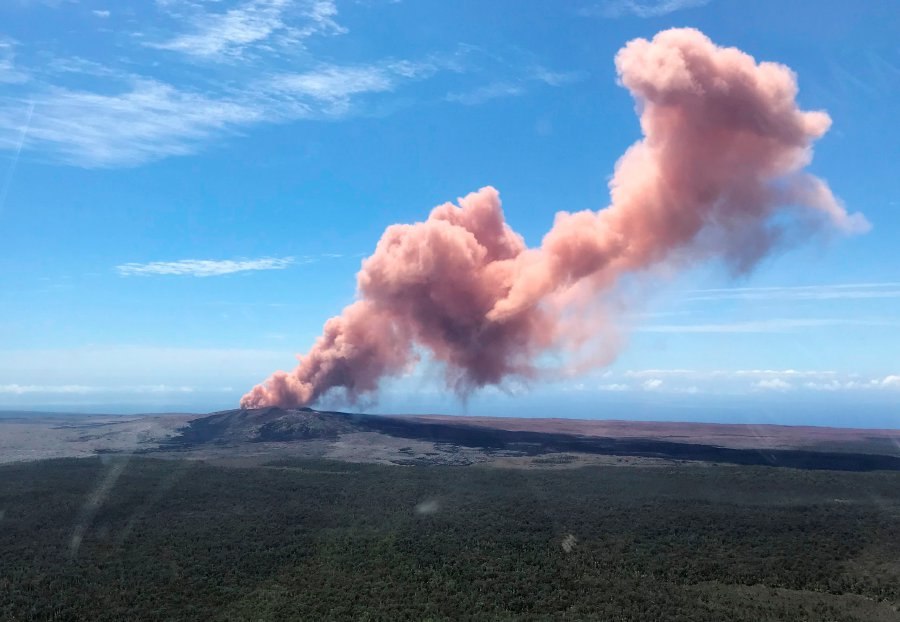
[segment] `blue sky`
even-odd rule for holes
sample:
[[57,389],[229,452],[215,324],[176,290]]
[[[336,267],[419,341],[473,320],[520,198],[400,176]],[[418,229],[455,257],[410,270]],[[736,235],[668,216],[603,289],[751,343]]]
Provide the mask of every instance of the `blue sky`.
[[736,283],[714,264],[639,290],[623,323],[624,345],[616,363],[581,376],[487,389],[463,402],[443,389],[439,371],[426,364],[409,377],[387,382],[372,411],[812,423],[896,427],[900,416],[900,290],[896,96],[900,83],[900,5],[892,1],[795,3],[711,0],[453,3],[433,1],[167,0],[120,3],[86,0],[10,0],[0,10],[0,408],[115,411],[208,410],[234,406],[243,392],[309,348],[325,320],[354,298],[354,273],[388,224],[421,220],[430,208],[490,183],[500,190],[509,223],[536,246],[558,210],[600,209],[608,203],[607,184],[617,158],[641,135],[632,99],[616,82],[613,56],[628,40],[674,26],[697,26],[720,45],[734,45],[759,59],[783,62],[797,72],[803,108],[827,110],[835,123],[818,145],[810,171],[825,178],[850,211],[863,212],[874,227],[865,235],[817,239],[777,253]]

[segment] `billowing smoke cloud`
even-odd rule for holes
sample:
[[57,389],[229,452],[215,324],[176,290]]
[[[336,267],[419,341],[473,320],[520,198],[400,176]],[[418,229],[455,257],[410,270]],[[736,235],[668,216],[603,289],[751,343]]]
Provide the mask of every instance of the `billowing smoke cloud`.
[[738,273],[752,268],[788,230],[810,233],[826,225],[851,233],[869,227],[861,214],[848,215],[823,181],[802,171],[811,159],[811,146],[831,125],[827,113],[801,111],[796,104],[797,87],[793,72],[781,64],[756,61],[738,49],[718,47],[696,29],[672,29],[660,33],[651,40],[635,39],[618,52],[615,61],[621,82],[635,98],[644,137],[619,158],[611,184],[611,205],[599,211],[559,212],[539,248],[532,249],[505,223],[497,191],[490,186],[433,210],[425,222],[389,227],[358,274],[358,300],[326,323],[322,335],[292,372],[277,372],[242,398],[242,407],[307,405],[333,389],[343,390],[350,400],[376,390],[382,377],[401,373],[416,362],[419,345],[446,366],[449,386],[461,392],[514,377],[532,377],[538,372],[534,362],[542,352],[566,346],[573,334],[590,333],[598,318],[565,312],[580,300],[604,298],[623,276],[640,274],[661,265],[680,267],[717,257]]

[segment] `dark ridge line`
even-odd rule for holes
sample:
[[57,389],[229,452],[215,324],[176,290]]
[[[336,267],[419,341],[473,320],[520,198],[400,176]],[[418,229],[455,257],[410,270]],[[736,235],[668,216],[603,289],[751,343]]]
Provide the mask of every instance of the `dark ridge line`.
[[[473,425],[415,421],[386,416],[345,413],[337,411],[316,411],[306,408],[299,410],[341,427],[317,436],[297,437],[288,432],[281,436],[268,434],[263,438],[246,440],[252,442],[302,440],[306,438],[334,438],[349,426],[359,431],[379,432],[394,437],[494,450],[511,450],[534,456],[553,453],[576,452],[603,455],[644,457],[721,463],[748,466],[756,465],[811,470],[865,471],[882,470],[900,471],[900,457],[878,454],[827,452],[797,449],[741,449],[709,445],[646,439],[621,439],[605,437],[592,437],[561,433],[504,430]],[[174,437],[166,445],[172,448],[193,446],[216,442],[217,435],[227,431],[230,423],[258,421],[262,429],[272,417],[284,417],[292,412],[279,409],[262,409],[257,411],[237,410],[220,412],[191,421],[179,437]]]
[[762,465],[817,470],[867,471],[872,470],[900,470],[900,457],[872,454],[862,454],[780,449],[740,449],[701,444],[683,443],[645,439],[619,439],[604,437],[589,437],[567,434],[503,430],[464,425],[420,423],[416,434],[404,429],[403,423],[395,419],[366,416],[361,426],[393,436],[450,443],[471,447],[483,447],[493,449],[516,449],[527,452],[526,448],[511,445],[541,446],[530,455],[561,452],[577,452],[610,455],[649,457],[718,462],[741,465]]

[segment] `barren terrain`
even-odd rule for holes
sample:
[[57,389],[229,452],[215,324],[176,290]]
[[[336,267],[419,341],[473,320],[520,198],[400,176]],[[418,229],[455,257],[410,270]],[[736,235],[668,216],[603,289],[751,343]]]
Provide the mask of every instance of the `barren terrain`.
[[500,467],[560,469],[591,465],[638,466],[715,463],[726,464],[759,464],[845,470],[900,469],[900,430],[877,430],[782,426],[600,420],[493,418],[435,416],[374,416],[300,410],[265,409],[225,411],[208,415],[184,414],[118,416],[45,414],[0,417],[0,463],[112,453],[142,453],[164,458],[182,458],[234,465],[259,465],[275,459],[304,458],[330,458],[344,461],[409,466],[489,464]]
[[559,418],[464,417],[432,415],[416,415],[415,420],[454,423],[464,420],[465,424],[514,431],[526,431],[611,438],[634,438],[703,444],[740,449],[818,449],[832,451],[856,451],[900,456],[900,429],[873,429],[775,425],[769,424],[736,424],[613,420],[590,420]]

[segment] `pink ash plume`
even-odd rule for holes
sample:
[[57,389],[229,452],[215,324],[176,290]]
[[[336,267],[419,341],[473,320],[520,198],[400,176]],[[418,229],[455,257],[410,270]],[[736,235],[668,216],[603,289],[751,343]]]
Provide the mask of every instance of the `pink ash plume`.
[[[636,38],[619,51],[615,60],[620,80],[636,99],[643,136],[620,157],[610,184],[611,204],[601,211],[559,212],[539,248],[532,249],[505,223],[497,190],[488,186],[459,200],[436,207],[424,222],[389,227],[358,274],[358,300],[326,323],[322,334],[292,372],[278,371],[243,397],[241,407],[308,405],[335,388],[351,400],[375,391],[382,377],[402,373],[417,361],[415,345],[426,349],[447,368],[448,384],[460,393],[513,376],[532,377],[538,373],[534,361],[542,352],[565,346],[574,316],[565,306],[581,297],[602,297],[625,275],[639,274],[663,263],[681,267],[701,260],[720,259],[737,272],[749,270],[773,247],[787,226],[810,234],[826,225],[848,232],[863,231],[869,226],[861,214],[848,214],[823,181],[802,171],[811,159],[811,144],[828,130],[831,120],[825,112],[801,112],[796,103],[797,86],[793,72],[781,64],[757,61],[737,49],[718,47],[696,29],[672,29],[657,34],[652,41]],[[598,318],[580,319],[586,325],[573,332],[589,333]]]

